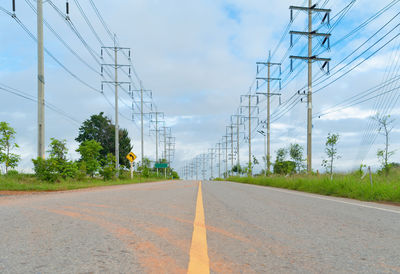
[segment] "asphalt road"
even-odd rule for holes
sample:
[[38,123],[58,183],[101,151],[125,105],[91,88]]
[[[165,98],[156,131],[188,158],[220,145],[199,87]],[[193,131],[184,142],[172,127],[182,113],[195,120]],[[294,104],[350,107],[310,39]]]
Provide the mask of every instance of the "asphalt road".
[[0,273],[185,273],[189,272],[214,273],[400,273],[400,207],[316,195],[264,187],[222,182],[179,181],[107,187],[90,190],[0,197]]

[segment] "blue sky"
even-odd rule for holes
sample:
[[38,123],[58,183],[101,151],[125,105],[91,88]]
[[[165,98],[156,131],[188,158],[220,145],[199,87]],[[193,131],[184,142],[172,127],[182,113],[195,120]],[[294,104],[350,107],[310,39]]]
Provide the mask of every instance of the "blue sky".
[[[177,142],[174,166],[178,168],[198,154],[205,152],[220,140],[230,119],[240,104],[240,95],[247,93],[254,79],[256,69],[255,62],[267,59],[269,50],[275,49],[289,21],[289,5],[302,5],[304,1],[294,0],[275,1],[235,0],[175,1],[134,0],[130,1],[113,1],[112,5],[105,1],[95,2],[111,30],[117,34],[121,45],[132,48],[133,61],[145,87],[152,90],[158,111],[164,111]],[[376,101],[373,100],[314,120],[313,168],[322,170],[320,166],[324,153],[324,142],[328,132],[337,132],[342,136],[338,147],[342,157],[337,170],[350,170],[361,164],[357,157],[359,150],[365,149],[360,143]],[[36,46],[10,16],[0,12],[0,82],[36,96]],[[56,63],[46,56],[46,100],[69,114],[79,121],[83,121],[93,114],[103,111],[113,119],[113,110],[102,95],[90,90],[63,71]],[[385,70],[398,53],[398,38],[372,58],[340,80],[314,95],[314,112],[321,111],[357,93],[379,84],[385,77]],[[0,91],[0,120],[8,121],[18,132],[17,138],[23,158],[21,169],[29,171],[32,166],[30,159],[36,156],[36,103]],[[295,141],[305,146],[306,104],[299,104],[290,112],[272,124],[272,158],[277,149]],[[45,27],[45,46],[73,72],[99,90],[101,78],[82,64]],[[377,30],[399,10],[398,4],[354,36],[325,52],[322,56],[332,58],[331,68]],[[332,44],[366,19],[391,1],[358,0],[332,33]],[[70,148],[70,158],[77,159],[75,139],[79,125],[50,110],[46,110],[46,141],[48,145],[50,137],[66,139]],[[44,6],[45,18],[70,46],[86,61],[95,68],[99,67],[61,17],[47,2]],[[71,1],[70,14],[71,20],[91,47],[100,53],[100,45],[89,29],[75,4]],[[78,0],[101,38],[109,47],[112,43],[87,0]],[[17,1],[17,16],[35,34],[35,15],[25,1]],[[284,102],[306,83],[306,70],[303,70],[280,91]],[[133,140],[135,152],[140,153],[138,125],[122,118],[121,126],[128,129]],[[378,164],[375,154],[377,149],[383,145],[383,139],[379,136],[363,161],[376,168]],[[329,0],[325,6],[332,9],[332,17],[348,4],[351,0]],[[287,35],[273,57],[273,62],[280,62],[289,47],[289,35]],[[260,160],[263,152],[263,138],[255,133],[253,152]],[[129,97],[122,92],[120,108],[124,116],[131,117]],[[146,155],[154,159],[154,136],[146,136]],[[300,13],[290,29],[303,31],[306,17]],[[395,128],[391,137],[393,150],[399,149],[399,131]],[[300,39],[289,53],[298,56],[306,40]],[[399,117],[398,103],[392,111],[398,128]],[[241,159],[246,160],[247,146],[244,142],[241,147]],[[54,4],[63,12],[65,1],[53,0]],[[272,112],[279,111],[278,99],[274,98]],[[260,103],[261,119],[265,119],[265,104]],[[283,63],[282,71],[287,71],[290,64],[287,57]],[[105,90],[105,96],[113,102],[112,90]],[[400,161],[400,152],[395,154],[393,161]],[[4,3],[0,6],[10,10],[10,3]],[[319,72],[318,64],[314,64],[314,73]],[[315,20],[315,27],[319,27],[318,16]],[[306,64],[299,64],[297,69],[302,69]],[[399,23],[397,18],[391,26]]]

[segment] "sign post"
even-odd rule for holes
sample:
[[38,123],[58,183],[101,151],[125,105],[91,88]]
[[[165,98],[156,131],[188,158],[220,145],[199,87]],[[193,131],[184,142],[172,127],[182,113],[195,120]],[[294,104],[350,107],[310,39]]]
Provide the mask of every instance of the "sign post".
[[168,167],[168,163],[155,163],[155,168],[159,169],[160,168],[164,168],[164,175],[166,179],[166,170]]
[[133,164],[134,160],[138,157],[132,152],[130,152],[126,157],[130,162],[130,169],[131,179],[133,179]]

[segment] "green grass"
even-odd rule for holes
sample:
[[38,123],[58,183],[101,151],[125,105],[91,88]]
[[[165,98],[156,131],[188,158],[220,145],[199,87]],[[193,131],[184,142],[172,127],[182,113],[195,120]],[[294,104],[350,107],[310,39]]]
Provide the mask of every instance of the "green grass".
[[400,169],[392,171],[388,177],[381,175],[373,174],[373,185],[371,186],[368,174],[363,180],[358,173],[344,174],[335,174],[331,182],[329,175],[295,175],[286,177],[273,175],[269,177],[229,177],[228,181],[281,188],[294,190],[331,196],[343,197],[367,201],[391,202],[400,203]]
[[165,179],[159,177],[157,178],[145,178],[135,177],[131,180],[125,178],[106,181],[102,179],[91,178],[87,178],[83,180],[62,180],[58,182],[53,183],[49,182],[38,181],[34,175],[22,174],[8,176],[6,175],[0,176],[0,191],[57,191],[78,189],[95,187],[117,185],[134,184],[148,182],[161,181]]

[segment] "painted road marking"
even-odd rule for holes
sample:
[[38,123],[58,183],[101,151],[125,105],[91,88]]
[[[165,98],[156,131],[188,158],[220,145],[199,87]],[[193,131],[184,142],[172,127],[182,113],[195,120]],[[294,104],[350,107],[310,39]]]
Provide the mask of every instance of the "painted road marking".
[[377,207],[355,202],[350,202],[344,201],[339,198],[337,199],[325,197],[317,196],[317,194],[311,194],[298,192],[294,191],[277,189],[275,188],[269,187],[268,189],[279,192],[305,197],[309,197],[317,199],[330,201],[340,203],[356,206],[372,209],[379,210],[392,213],[400,214],[400,211],[386,208]]
[[190,256],[188,269],[188,273],[210,273],[206,233],[205,221],[203,204],[201,182],[199,182],[197,199],[196,206],[196,213],[194,223],[194,227],[192,237],[192,241],[190,251]]

